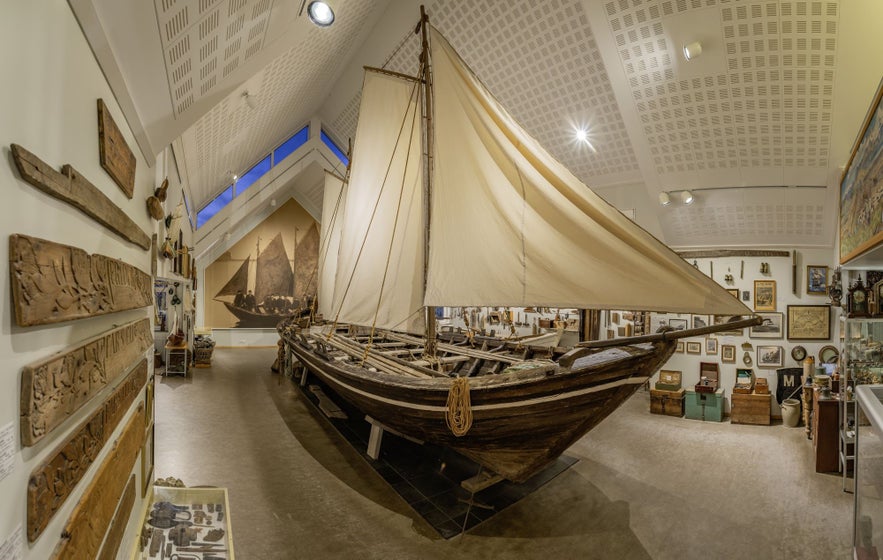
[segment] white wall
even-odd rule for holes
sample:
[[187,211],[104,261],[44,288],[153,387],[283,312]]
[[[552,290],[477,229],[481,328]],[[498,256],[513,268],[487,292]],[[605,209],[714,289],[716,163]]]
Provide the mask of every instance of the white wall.
[[[127,213],[149,234],[153,230],[143,202],[153,188],[154,174],[136,149],[137,167],[135,197],[130,201],[99,165],[96,107],[96,99],[102,97],[130,146],[136,148],[133,137],[67,3],[12,0],[4,2],[0,28],[0,73],[4,78],[4,87],[0,89],[0,141],[6,162],[0,168],[4,202],[0,207],[0,259],[3,268],[0,310],[0,427],[13,422],[16,433],[15,471],[0,482],[0,544],[19,526],[26,526],[26,493],[29,475],[71,431],[95,409],[97,402],[91,403],[38,445],[22,450],[18,436],[20,376],[22,366],[89,337],[110,329],[112,325],[152,316],[148,308],[48,326],[21,328],[14,325],[8,269],[8,235],[19,233],[77,246],[91,253],[99,253],[122,260],[150,272],[149,253],[112,234],[75,209],[36,190],[19,178],[9,152],[10,143],[19,143],[55,168],[69,162]],[[109,444],[41,536],[32,546],[24,539],[23,559],[48,559],[74,506],[111,446]],[[131,409],[110,440],[115,440],[131,413]],[[131,520],[127,539],[130,543],[137,520]],[[140,485],[140,466],[133,469]],[[140,491],[134,509],[141,509]]]

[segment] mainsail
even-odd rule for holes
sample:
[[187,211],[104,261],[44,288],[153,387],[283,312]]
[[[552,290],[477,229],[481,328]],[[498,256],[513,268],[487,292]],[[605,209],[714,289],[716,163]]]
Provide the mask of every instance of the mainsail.
[[418,333],[423,332],[423,275],[424,249],[422,131],[418,82],[369,70],[365,73],[359,117],[345,209],[346,223],[341,234],[332,310],[326,317],[344,322]]
[[[432,27],[431,38],[435,139],[429,262],[425,304],[439,306],[535,306],[597,308],[746,315],[752,312],[715,282],[697,270],[594,193],[531,138],[486,89],[441,34]],[[355,154],[363,147],[357,144]]]
[[339,252],[341,230],[345,219],[344,214],[346,195],[346,185],[339,177],[326,171],[323,201],[323,208],[318,256],[318,305],[317,312],[327,319],[334,317],[332,308],[335,279],[337,268],[337,256]]
[[254,294],[257,302],[262,302],[267,296],[292,296],[294,276],[284,246],[281,233],[278,233],[264,250],[260,252],[256,260],[256,281]]
[[227,295],[235,295],[239,292],[245,295],[247,287],[250,257],[248,257],[230,279],[215,296],[215,298]]

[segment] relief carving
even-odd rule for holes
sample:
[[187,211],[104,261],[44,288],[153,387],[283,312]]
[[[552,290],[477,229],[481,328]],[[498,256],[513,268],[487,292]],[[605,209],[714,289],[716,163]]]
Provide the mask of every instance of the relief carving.
[[144,307],[152,303],[152,284],[150,276],[136,267],[102,255],[90,255],[78,248],[24,235],[11,235],[9,252],[12,292],[17,325],[22,326],[48,324]]

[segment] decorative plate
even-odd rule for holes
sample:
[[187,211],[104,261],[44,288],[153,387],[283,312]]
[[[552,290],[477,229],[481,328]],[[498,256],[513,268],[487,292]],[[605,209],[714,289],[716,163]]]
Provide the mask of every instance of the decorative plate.
[[743,363],[747,366],[751,366],[753,362],[752,358],[749,352],[745,352],[743,356]]
[[802,346],[798,345],[792,349],[791,354],[792,358],[800,364],[806,357],[807,353],[806,349]]
[[829,345],[825,345],[819,352],[819,357],[820,363],[836,363],[839,356],[839,350],[835,346]]

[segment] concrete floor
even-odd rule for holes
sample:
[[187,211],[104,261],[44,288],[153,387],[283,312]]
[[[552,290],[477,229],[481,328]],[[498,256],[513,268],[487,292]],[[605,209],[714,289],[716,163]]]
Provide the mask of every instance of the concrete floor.
[[461,537],[443,541],[332,428],[306,405],[290,381],[269,371],[276,349],[216,349],[211,369],[194,369],[191,377],[156,378],[156,477],[177,476],[190,486],[204,485],[228,487],[236,554],[244,560],[369,558],[382,560],[453,558],[488,559],[570,558],[661,559],[721,558],[732,559],[851,559],[852,495],[841,492],[840,476],[813,473],[812,446],[801,429],[702,422],[649,414],[649,395],[641,391],[567,452],[580,461],[544,487]]

